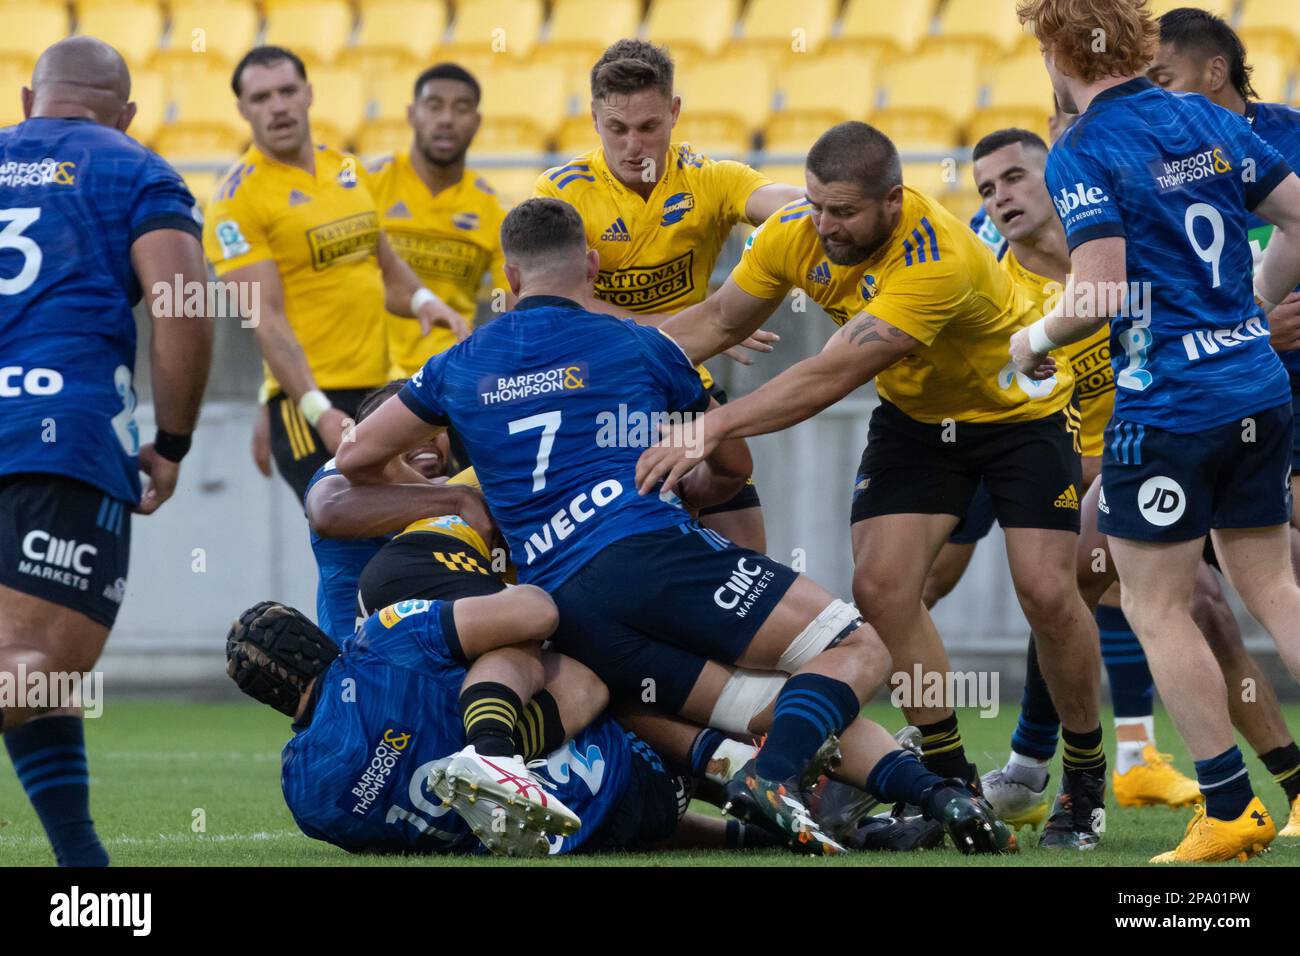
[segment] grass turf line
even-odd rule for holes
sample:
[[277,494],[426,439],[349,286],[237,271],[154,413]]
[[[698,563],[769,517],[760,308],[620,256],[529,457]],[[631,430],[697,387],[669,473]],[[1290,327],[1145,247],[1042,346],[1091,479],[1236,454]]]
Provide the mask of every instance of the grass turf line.
[[[801,859],[784,852],[687,852],[568,857],[542,861],[429,857],[355,856],[300,835],[279,793],[279,749],[290,734],[288,719],[252,703],[201,703],[151,698],[121,701],[106,708],[103,718],[86,721],[94,819],[114,864],[145,866],[393,866],[576,865],[775,866],[1108,866],[1145,864],[1152,855],[1173,847],[1182,835],[1191,810],[1118,808],[1108,790],[1107,827],[1100,848],[1087,854],[1041,852],[1030,829],[1020,831],[1022,851],[1012,858],[963,857],[953,848],[905,854],[859,854],[826,860]],[[0,864],[7,866],[50,866],[54,861],[43,831],[6,760],[0,757]],[[967,751],[982,773],[1004,761],[1018,709],[1008,702],[995,718],[981,719],[974,710],[958,714]],[[1280,828],[1285,824],[1287,809],[1282,792],[1243,742],[1252,781]],[[1164,712],[1156,713],[1159,748],[1174,754],[1175,764],[1189,776],[1193,766]],[[1277,839],[1266,855],[1242,866],[1300,865],[1300,840]],[[872,704],[864,712],[892,730],[901,725],[900,714],[886,704]],[[1283,706],[1289,726],[1300,727],[1300,704]],[[1103,726],[1110,760],[1114,752],[1113,726],[1106,711]],[[1060,778],[1059,756],[1053,767],[1052,790]],[[204,832],[193,830],[201,809]]]

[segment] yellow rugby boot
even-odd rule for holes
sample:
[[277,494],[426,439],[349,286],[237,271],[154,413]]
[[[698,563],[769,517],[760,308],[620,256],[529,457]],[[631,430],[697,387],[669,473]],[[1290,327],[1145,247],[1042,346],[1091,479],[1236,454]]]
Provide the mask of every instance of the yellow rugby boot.
[[1152,858],[1151,863],[1243,861],[1266,850],[1277,834],[1276,827],[1261,801],[1255,796],[1240,817],[1229,821],[1212,818],[1206,814],[1204,804],[1197,804],[1184,838],[1176,848]]
[[1196,781],[1184,775],[1169,762],[1171,756],[1158,751],[1149,743],[1143,750],[1144,763],[1132,767],[1126,772],[1113,774],[1113,787],[1118,805],[1124,807],[1164,806],[1180,807],[1202,802],[1204,798]]
[[1284,837],[1300,837],[1300,797],[1291,801],[1288,821],[1285,827],[1280,831],[1278,835]]

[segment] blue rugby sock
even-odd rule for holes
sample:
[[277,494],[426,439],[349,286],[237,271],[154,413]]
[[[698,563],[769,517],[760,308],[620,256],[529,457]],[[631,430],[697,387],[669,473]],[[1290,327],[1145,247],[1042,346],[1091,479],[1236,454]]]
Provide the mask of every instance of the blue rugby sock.
[[4,733],[5,744],[21,783],[46,831],[60,866],[108,866],[109,857],[95,832],[89,809],[89,776],[84,740],[83,720],[79,716],[58,715],[36,719]]
[[698,733],[692,744],[689,756],[689,768],[691,777],[702,778],[706,776],[708,764],[720,744],[727,738],[722,732],[711,728],[705,728]]
[[1222,820],[1234,820],[1242,815],[1253,798],[1254,794],[1240,749],[1235,745],[1214,758],[1195,762],[1196,776],[1206,798],[1206,815]]
[[874,765],[866,780],[865,789],[883,803],[890,804],[902,803],[922,806],[926,791],[937,785],[946,783],[944,778],[926,768],[911,752],[899,749],[888,753]]
[[818,674],[798,674],[786,681],[776,700],[773,721],[756,761],[757,774],[769,780],[782,781],[803,772],[818,749],[828,736],[840,733],[858,715],[861,706],[853,689],[842,681]]
[[1041,761],[1050,761],[1054,755],[1057,747],[1060,728],[1060,721],[1038,663],[1035,642],[1031,636],[1028,651],[1026,681],[1022,694],[1019,718],[1011,739],[1011,749],[1015,753]]
[[1102,656],[1109,680],[1114,714],[1117,719],[1150,717],[1153,713],[1154,684],[1143,649],[1120,608],[1100,604],[1094,612],[1100,635]]

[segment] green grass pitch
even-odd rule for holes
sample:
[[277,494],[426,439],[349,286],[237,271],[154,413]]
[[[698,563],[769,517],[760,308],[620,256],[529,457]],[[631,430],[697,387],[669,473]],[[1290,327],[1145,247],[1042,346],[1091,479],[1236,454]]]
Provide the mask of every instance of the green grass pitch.
[[[519,861],[353,856],[300,835],[279,795],[279,749],[289,733],[288,721],[268,709],[241,703],[195,703],[163,699],[140,699],[110,703],[101,719],[86,721],[92,781],[92,811],[115,865],[149,866],[362,865],[409,866],[472,865],[590,865],[1037,866],[1106,866],[1142,864],[1179,840],[1191,811],[1160,808],[1133,810],[1118,809],[1108,795],[1107,828],[1100,848],[1087,854],[1051,854],[1039,850],[1030,830],[1021,830],[1021,852],[1012,858],[962,857],[952,847],[908,854],[860,854],[829,860],[802,860],[783,852],[683,852]],[[40,826],[6,761],[0,761],[0,861],[5,865],[50,865],[54,861]],[[1015,705],[1004,705],[995,719],[980,719],[974,710],[960,714],[967,751],[983,772],[1003,760],[1016,716]],[[1255,785],[1281,829],[1287,810],[1282,792],[1251,753],[1247,761]],[[1300,862],[1300,840],[1277,839],[1269,853],[1245,866],[1294,865]],[[1157,733],[1162,749],[1173,753],[1180,770],[1191,772],[1191,762],[1163,712],[1157,714]],[[872,705],[865,713],[892,729],[899,725],[898,713],[886,705]],[[1285,707],[1290,726],[1300,726],[1300,704]],[[1108,748],[1114,753],[1109,713],[1104,716]],[[1053,769],[1053,788],[1059,773],[1059,761]]]

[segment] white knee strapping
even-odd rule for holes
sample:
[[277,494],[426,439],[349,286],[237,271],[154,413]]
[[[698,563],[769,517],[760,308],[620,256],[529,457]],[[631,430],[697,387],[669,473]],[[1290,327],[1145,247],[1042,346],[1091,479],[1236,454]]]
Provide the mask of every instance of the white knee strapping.
[[785,674],[737,668],[728,680],[720,693],[709,720],[709,726],[726,732],[744,734],[749,732],[750,721],[774,700],[787,678]]
[[777,669],[789,673],[794,673],[822,652],[838,637],[852,629],[850,625],[861,622],[860,614],[855,607],[836,598],[821,611],[813,621],[791,642],[778,661]]

